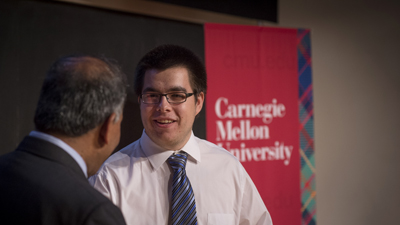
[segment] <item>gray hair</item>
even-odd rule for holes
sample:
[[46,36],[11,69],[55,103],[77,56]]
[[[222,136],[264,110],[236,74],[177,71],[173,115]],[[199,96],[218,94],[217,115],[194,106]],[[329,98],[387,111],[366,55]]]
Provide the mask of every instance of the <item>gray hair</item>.
[[97,57],[85,55],[63,57],[59,59],[52,65],[47,74],[43,84],[34,119],[36,129],[43,132],[50,132],[75,137],[81,136],[104,122],[112,113],[116,113],[117,117],[115,121],[118,121],[123,110],[123,106],[126,98],[126,77],[117,64],[103,57]]

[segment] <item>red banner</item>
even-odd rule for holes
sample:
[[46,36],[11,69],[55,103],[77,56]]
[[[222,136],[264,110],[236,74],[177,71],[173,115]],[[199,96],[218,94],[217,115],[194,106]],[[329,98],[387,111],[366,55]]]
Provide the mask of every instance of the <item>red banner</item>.
[[239,159],[253,180],[270,213],[275,225],[301,225],[300,174],[299,137],[298,83],[297,44],[296,34],[298,29],[292,29],[216,24],[205,24],[205,54],[208,77],[208,92],[206,98],[207,140],[225,148]]

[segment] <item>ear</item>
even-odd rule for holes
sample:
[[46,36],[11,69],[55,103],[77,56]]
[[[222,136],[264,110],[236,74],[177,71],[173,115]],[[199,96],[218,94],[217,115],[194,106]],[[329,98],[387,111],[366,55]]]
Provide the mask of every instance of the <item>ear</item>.
[[115,121],[116,117],[116,113],[112,113],[102,124],[100,129],[99,142],[101,145],[102,146],[109,143],[110,142],[112,137],[111,135],[113,131],[112,130],[113,125],[118,121]]
[[204,100],[205,97],[204,92],[200,92],[197,97],[196,106],[196,115],[198,115],[198,114],[201,110],[203,106]]

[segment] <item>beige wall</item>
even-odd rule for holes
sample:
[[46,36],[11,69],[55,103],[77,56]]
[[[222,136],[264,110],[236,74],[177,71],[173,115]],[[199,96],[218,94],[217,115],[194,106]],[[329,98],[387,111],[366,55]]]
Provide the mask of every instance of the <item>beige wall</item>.
[[373,1],[377,4],[357,3],[368,1],[286,0],[279,0],[279,26],[311,29],[315,125],[315,137],[317,180],[317,224],[326,225],[337,225],[400,224],[400,51],[400,1]]

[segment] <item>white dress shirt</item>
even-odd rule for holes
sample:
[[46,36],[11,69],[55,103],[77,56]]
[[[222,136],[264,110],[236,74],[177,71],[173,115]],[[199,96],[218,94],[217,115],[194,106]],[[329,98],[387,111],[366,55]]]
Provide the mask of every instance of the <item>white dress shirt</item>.
[[[121,209],[128,225],[165,225],[170,224],[170,211],[171,185],[173,172],[166,161],[174,151],[168,151],[157,145],[143,132],[142,137],[113,155],[106,161],[96,175],[89,179],[90,183]],[[186,166],[186,172],[194,192],[196,204],[197,217],[199,225],[213,224],[222,225],[246,224],[251,225],[261,224],[266,225],[271,225],[272,223],[269,213],[250,177],[238,160],[234,156],[224,149],[207,141],[197,138],[193,134],[182,150],[189,154]]]
[[55,137],[45,133],[37,131],[31,131],[29,134],[29,136],[35,137],[49,142],[59,147],[69,154],[78,164],[82,170],[85,176],[87,177],[87,166],[85,162],[81,156],[71,147],[67,144],[61,140]]

